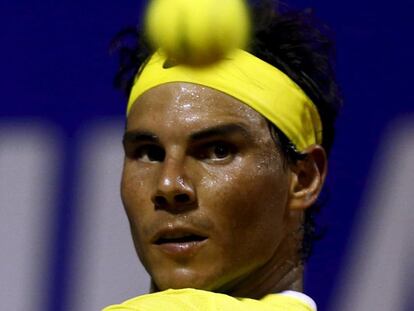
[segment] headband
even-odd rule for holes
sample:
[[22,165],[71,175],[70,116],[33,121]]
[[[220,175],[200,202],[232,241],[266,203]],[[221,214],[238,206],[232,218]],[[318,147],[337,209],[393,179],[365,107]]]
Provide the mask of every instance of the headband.
[[197,84],[212,88],[232,96],[246,104],[258,112],[279,128],[291,141],[296,147],[298,151],[303,151],[309,146],[322,143],[322,126],[318,112],[314,104],[298,85],[285,74],[278,69],[242,49],[235,49],[225,57],[207,66],[193,66],[184,64],[172,65],[167,66],[169,60],[159,51],[155,52],[149,60],[139,72],[135,79],[129,99],[127,110],[127,115],[139,96],[148,90],[159,85],[171,82],[185,82]]

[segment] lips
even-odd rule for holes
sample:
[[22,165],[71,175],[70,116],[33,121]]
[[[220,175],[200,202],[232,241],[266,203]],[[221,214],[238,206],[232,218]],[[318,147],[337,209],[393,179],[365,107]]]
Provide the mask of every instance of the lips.
[[189,233],[174,233],[170,232],[172,233],[167,233],[162,235],[157,239],[155,240],[154,244],[159,245],[171,243],[184,243],[199,242],[203,241],[207,239],[208,238],[200,235]]
[[152,243],[154,245],[161,251],[167,255],[179,258],[183,258],[190,257],[194,256],[201,247],[207,243],[208,237],[204,234],[192,229],[188,228],[168,228],[158,232],[155,236]]

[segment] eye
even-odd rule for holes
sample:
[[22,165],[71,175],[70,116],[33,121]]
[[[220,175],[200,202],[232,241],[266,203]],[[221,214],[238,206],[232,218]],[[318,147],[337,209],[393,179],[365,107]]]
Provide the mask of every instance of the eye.
[[211,155],[216,158],[219,159],[223,159],[229,156],[231,152],[230,149],[231,148],[227,145],[222,143],[219,143],[214,146],[212,146]]
[[222,161],[224,160],[231,159],[234,155],[236,151],[236,148],[232,145],[225,142],[213,142],[215,143],[210,143],[204,146],[201,151],[199,156],[201,159],[215,161]]
[[165,153],[164,149],[159,146],[155,145],[144,145],[137,148],[134,153],[134,158],[140,161],[145,162],[160,162],[164,161],[165,157]]

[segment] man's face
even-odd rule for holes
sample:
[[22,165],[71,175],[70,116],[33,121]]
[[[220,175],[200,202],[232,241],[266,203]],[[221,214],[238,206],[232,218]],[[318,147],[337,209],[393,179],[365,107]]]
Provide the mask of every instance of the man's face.
[[168,83],[149,90],[138,99],[129,115],[124,143],[126,153],[122,181],[122,198],[129,220],[136,251],[158,289],[193,287],[208,290],[225,290],[279,256],[277,249],[287,232],[290,178],[281,155],[272,139],[265,119],[251,108],[230,96],[209,88],[187,83]]

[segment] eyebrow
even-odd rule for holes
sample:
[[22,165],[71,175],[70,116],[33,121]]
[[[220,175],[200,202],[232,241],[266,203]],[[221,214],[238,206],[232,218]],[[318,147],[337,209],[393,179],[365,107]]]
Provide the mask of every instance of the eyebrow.
[[[216,126],[201,130],[194,133],[190,134],[190,141],[196,141],[203,140],[214,137],[219,136],[225,136],[237,134],[240,134],[247,138],[252,138],[251,134],[243,125],[236,123],[230,123]],[[128,143],[146,142],[159,143],[159,138],[154,134],[150,132],[137,130],[132,130],[124,133],[123,138],[123,144]]]
[[237,123],[232,123],[228,124],[220,125],[212,127],[193,133],[190,136],[190,140],[193,141],[202,140],[217,136],[225,136],[229,135],[240,134],[246,137],[247,138],[252,138],[252,136],[250,132],[242,125]]
[[142,131],[128,131],[124,133],[123,138],[123,143],[130,142],[132,143],[137,142],[147,141],[148,142],[159,143],[159,139],[157,136],[150,132]]

